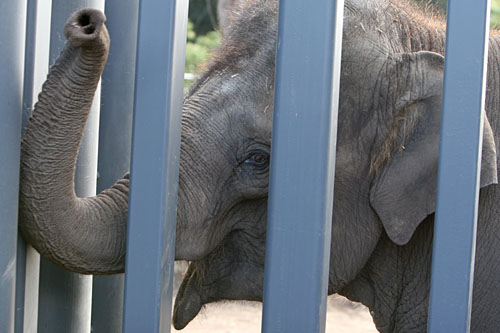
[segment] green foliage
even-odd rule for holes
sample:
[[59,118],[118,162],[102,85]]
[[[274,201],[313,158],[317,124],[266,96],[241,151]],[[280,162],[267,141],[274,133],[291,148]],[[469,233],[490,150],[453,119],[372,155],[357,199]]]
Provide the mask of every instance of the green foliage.
[[220,46],[221,37],[220,33],[215,31],[211,31],[207,33],[208,34],[198,36],[196,39],[196,43],[208,49],[209,50],[213,50]]
[[203,35],[215,29],[217,25],[217,0],[189,0],[189,9],[188,14],[189,18],[194,24],[193,30],[199,35]]
[[[196,74],[199,70],[199,66],[207,62],[215,49],[219,47],[221,40],[220,32],[212,31],[202,35],[197,35],[194,29],[194,24],[189,20],[188,25],[187,35],[186,52],[185,73],[191,73]],[[186,91],[193,82],[190,80],[185,80],[185,89]]]
[[491,26],[493,27],[500,28],[500,0],[492,0],[491,9]]
[[197,35],[194,29],[194,25],[190,20],[188,23],[187,39],[186,50],[186,56],[185,73],[196,73],[199,65],[209,60],[209,58],[213,50],[215,50],[220,44],[221,38],[220,33],[215,31],[211,31],[206,34],[202,35]]
[[[492,0],[491,7],[491,27],[498,28],[500,28],[500,0]],[[419,3],[425,6],[428,5],[436,6],[439,10],[445,13],[447,9],[447,0],[415,0]]]
[[187,29],[187,42],[194,42],[196,38],[196,34],[194,30],[194,25],[192,21],[190,20],[188,20]]
[[186,45],[186,54],[185,73],[195,73],[198,66],[209,58],[209,54],[208,50],[204,47],[198,44],[188,42]]

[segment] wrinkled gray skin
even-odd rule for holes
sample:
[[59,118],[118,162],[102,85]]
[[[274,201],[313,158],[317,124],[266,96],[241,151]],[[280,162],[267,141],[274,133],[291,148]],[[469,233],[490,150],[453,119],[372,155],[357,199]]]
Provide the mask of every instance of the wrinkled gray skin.
[[[384,332],[418,332],[426,330],[438,148],[444,41],[444,28],[440,22],[427,18],[401,0],[349,0],[345,7],[338,139],[335,184],[329,293],[339,293],[370,307],[377,328]],[[176,259],[192,260],[176,299],[173,322],[176,328],[183,328],[199,311],[203,304],[223,299],[261,300],[262,296],[268,181],[268,168],[271,133],[277,2],[272,0],[252,0],[235,12],[221,49],[213,62],[186,98],[183,111],[178,213],[176,236]],[[128,179],[122,179],[112,188],[94,198],[75,198],[73,187],[74,161],[93,92],[107,55],[107,35],[100,14],[91,11],[90,20],[75,18],[84,27],[88,21],[98,24],[93,30],[70,23],[65,30],[70,42],[48,78],[22,143],[21,230],[25,238],[52,261],[74,271],[105,274],[123,271],[127,207]],[[499,143],[499,79],[500,39],[493,35],[490,39],[488,82],[478,225],[472,327],[473,332],[494,332],[500,330],[500,248],[498,166],[496,148]]]
[[[426,331],[438,154],[444,43],[444,26],[439,20],[422,14],[405,2],[391,1],[360,1],[346,1],[343,42],[341,85],[329,287],[329,293],[338,293],[369,306],[378,330],[385,332],[421,332]],[[230,91],[231,104],[216,105],[214,113],[230,117],[243,117],[243,124],[232,122],[229,126],[238,137],[224,135],[223,142],[233,144],[247,136],[249,127],[253,136],[269,146],[270,128],[269,108],[271,96],[263,82],[270,83],[273,79],[263,64],[272,64],[274,50],[261,42],[272,40],[275,44],[276,22],[276,9],[273,1],[255,1],[240,11],[240,17],[227,29],[231,32],[226,43],[237,48],[251,48],[253,52],[249,59],[245,57],[231,63],[232,57],[222,55],[203,78],[187,100],[188,105],[202,93],[218,97],[207,102],[211,105],[219,100],[220,91]],[[261,300],[263,287],[266,200],[253,202],[257,207],[249,210],[244,223],[239,222],[211,255],[191,263],[177,296],[173,321],[176,328],[182,328],[197,314],[203,304],[223,299]],[[499,195],[496,148],[499,143],[499,82],[500,38],[493,36],[490,40],[488,87],[483,150],[481,186],[472,327],[472,332],[496,332],[500,330],[500,260]],[[255,105],[255,90],[240,95],[245,80],[253,83],[252,87],[260,87],[260,104]],[[263,182],[256,180],[254,187],[267,189],[267,179]],[[257,33],[254,41],[245,32]],[[226,79],[223,84],[218,83],[220,75]],[[238,41],[245,41],[245,45],[237,45]],[[222,147],[223,154],[227,153],[227,147]],[[268,122],[267,126],[253,126]]]

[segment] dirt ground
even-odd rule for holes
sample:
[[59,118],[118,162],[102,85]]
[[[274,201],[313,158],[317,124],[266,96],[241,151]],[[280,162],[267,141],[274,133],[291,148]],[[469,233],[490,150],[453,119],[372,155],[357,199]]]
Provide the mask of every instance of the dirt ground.
[[[194,320],[181,332],[186,333],[254,333],[261,331],[261,326],[262,304],[258,302],[225,302],[206,305]],[[330,333],[350,333],[377,332],[367,308],[360,304],[351,302],[343,297],[336,295],[328,297],[328,303],[326,327],[326,332]],[[174,296],[180,283],[183,268],[179,266],[176,270],[174,286]],[[176,331],[172,326],[172,333]]]
[[[261,322],[262,304],[254,302],[229,302],[221,304],[209,304],[205,308],[182,332],[189,333],[253,333],[261,331]],[[326,326],[326,332],[352,333],[373,332],[377,332],[367,308],[363,306],[351,302],[340,296],[331,296],[328,300],[328,308]],[[175,332],[174,327],[171,332]]]

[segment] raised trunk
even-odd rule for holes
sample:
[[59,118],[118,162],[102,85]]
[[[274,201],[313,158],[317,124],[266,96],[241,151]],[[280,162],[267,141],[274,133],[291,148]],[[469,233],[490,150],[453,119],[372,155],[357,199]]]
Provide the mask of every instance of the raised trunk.
[[77,198],[74,189],[74,174],[78,150],[93,98],[109,50],[109,35],[104,25],[105,17],[100,11],[85,9],[76,12],[70,17],[65,27],[65,35],[68,40],[67,44],[60,57],[52,67],[34,110],[22,142],[21,163],[20,212],[19,226],[24,238],[49,260],[70,270],[82,273],[103,274],[122,272],[124,268],[127,214],[129,182],[127,177],[119,181],[111,188],[92,198]]

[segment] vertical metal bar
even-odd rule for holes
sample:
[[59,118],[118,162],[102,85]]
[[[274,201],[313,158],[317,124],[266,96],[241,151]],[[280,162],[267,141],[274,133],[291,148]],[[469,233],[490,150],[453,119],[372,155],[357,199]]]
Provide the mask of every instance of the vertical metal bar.
[[[92,289],[92,277],[68,272],[42,258],[40,270],[39,308],[38,327],[38,332],[90,332],[91,295]],[[94,196],[96,191],[97,167],[97,147],[100,89],[98,87],[94,100],[88,122],[85,129],[84,136],[80,149],[75,176],[75,185],[76,194],[81,197]],[[52,7],[52,13],[50,49],[50,58],[51,64],[58,57],[65,44],[63,29],[65,22],[71,13],[78,8],[89,7],[104,10],[104,0],[53,0]]]
[[16,280],[15,284],[16,288],[15,293],[15,319],[14,328],[16,333],[22,333],[24,329],[25,297],[26,266],[27,252],[26,254],[27,245],[19,233],[17,243],[16,266]]
[[276,71],[275,101],[269,199],[263,319],[263,332],[324,332],[325,325],[333,199],[336,136],[343,13],[343,1],[321,0],[310,2],[299,0],[280,1]]
[[[27,20],[24,77],[22,122],[23,126],[23,134],[32,109],[43,82],[47,76],[48,68],[50,33],[51,0],[27,0]],[[19,236],[18,240],[16,294],[16,315],[15,332],[36,332],[37,327],[38,301],[38,292],[40,257],[38,253]]]
[[[50,35],[52,0],[36,0],[38,6],[37,10],[36,29],[36,38],[34,54],[34,64],[33,91],[32,104],[37,103],[38,95],[47,76],[49,69]],[[24,303],[24,318],[23,333],[37,333],[39,293],[40,259],[39,253],[29,244],[26,249],[26,273]],[[27,109],[28,105],[24,105],[23,114],[23,129],[28,116]]]
[[469,332],[473,281],[480,166],[481,155],[488,43],[490,0],[472,2],[459,0],[449,2],[448,14],[445,71],[444,85],[437,202],[431,284],[429,332]]
[[[38,300],[40,261],[40,254],[30,245],[26,245],[23,239],[22,243],[25,247],[26,254],[25,255],[25,267],[24,294],[23,292],[24,299],[20,299],[19,302],[23,302],[24,307],[22,313],[22,317],[16,317],[16,332],[33,333],[37,333],[38,309]],[[18,304],[16,298],[16,304]],[[22,322],[18,321],[22,320]]]
[[1,1],[0,6],[0,12],[2,16],[2,29],[0,29],[0,42],[2,53],[0,60],[0,99],[2,103],[0,110],[0,159],[2,166],[0,170],[0,233],[1,237],[0,246],[0,331],[8,333],[14,331],[15,314],[14,310],[15,302],[17,231],[19,174],[20,143],[21,133],[22,93],[23,85],[26,9],[27,1]]
[[[25,47],[24,68],[23,92],[22,109],[22,134],[23,136],[25,125],[28,117],[27,115],[33,104],[33,91],[35,47],[36,29],[36,22],[37,2],[32,0],[27,0],[26,23]],[[16,267],[16,282],[15,305],[15,332],[23,333],[24,327],[25,288],[26,274],[27,245],[19,233],[17,244]]]
[[[106,0],[105,9],[107,19],[106,24],[111,37],[111,44],[108,60],[102,76],[102,88],[99,139],[98,180],[98,192],[110,187],[130,169],[130,156],[132,129],[135,77],[135,67],[138,19],[138,0]],[[94,276],[93,281],[92,310],[92,330],[96,332],[118,333],[122,332],[124,289],[124,274],[109,276]]]
[[180,125],[183,94],[183,81],[188,0],[166,1],[140,1],[135,97],[134,125],[133,131],[131,177],[125,287],[124,332],[169,332],[172,294],[173,266],[175,247],[175,231],[178,179],[178,169],[181,129]]

